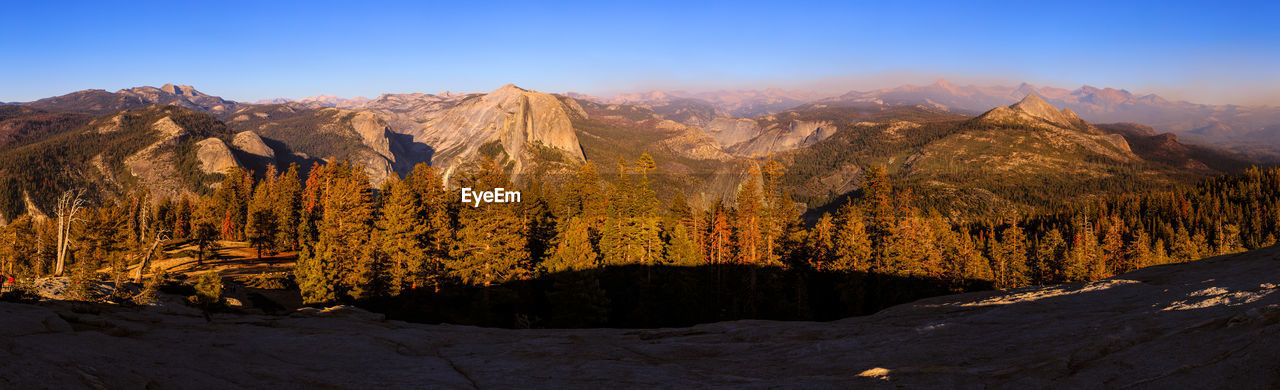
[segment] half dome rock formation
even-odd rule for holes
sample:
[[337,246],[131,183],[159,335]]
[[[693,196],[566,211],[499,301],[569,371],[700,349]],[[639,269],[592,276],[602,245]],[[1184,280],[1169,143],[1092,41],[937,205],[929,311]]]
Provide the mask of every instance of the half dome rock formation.
[[421,128],[412,133],[415,140],[433,148],[435,152],[432,158],[433,165],[445,167],[446,175],[450,174],[461,164],[479,157],[481,146],[498,140],[507,157],[515,162],[515,173],[519,173],[532,162],[526,150],[529,145],[540,145],[560,152],[573,161],[586,161],[570,119],[570,113],[575,111],[553,95],[527,90],[508,84],[488,94],[464,99],[456,105],[443,110],[429,113]]
[[245,131],[235,134],[233,141],[234,147],[250,155],[256,156],[271,161],[275,161],[275,153],[262,139],[258,134],[252,131]]
[[201,170],[207,174],[223,173],[229,168],[234,167],[239,165],[230,148],[221,139],[215,138],[209,138],[196,143],[197,150],[196,155],[199,160]]

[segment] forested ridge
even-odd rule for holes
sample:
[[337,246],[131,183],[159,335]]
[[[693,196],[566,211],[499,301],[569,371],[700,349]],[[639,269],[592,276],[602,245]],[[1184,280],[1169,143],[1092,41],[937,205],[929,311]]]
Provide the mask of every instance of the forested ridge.
[[[127,269],[156,255],[157,247],[195,242],[201,260],[219,240],[244,241],[264,253],[297,251],[297,265],[290,278],[307,303],[355,302],[405,318],[513,326],[657,326],[734,318],[832,319],[930,295],[969,290],[1100,279],[1145,266],[1177,262],[1274,245],[1280,222],[1280,169],[1258,169],[1161,191],[1127,193],[1075,202],[1054,212],[1007,220],[961,221],[942,215],[877,166],[865,167],[862,189],[843,206],[808,225],[801,222],[799,209],[781,188],[786,172],[775,162],[760,163],[732,202],[717,202],[705,210],[694,209],[679,195],[662,202],[650,183],[657,163],[647,155],[602,171],[588,162],[565,184],[511,183],[503,164],[489,159],[462,176],[458,185],[483,190],[499,187],[523,191],[523,203],[462,205],[457,190],[445,187],[438,171],[425,164],[374,189],[360,167],[343,161],[311,167],[303,178],[297,166],[257,175],[233,167],[214,193],[198,198],[152,200],[146,192],[96,203],[71,218],[65,273],[79,280],[106,278],[125,281]],[[0,271],[24,279],[55,274],[58,215],[44,221],[25,215],[0,230]],[[705,310],[683,313],[671,307],[682,304]],[[103,299],[83,290],[83,299]],[[149,280],[166,277],[158,271]]]
[[[125,159],[159,140],[160,135],[151,129],[156,120],[167,117],[186,131],[176,141],[163,146],[177,155],[176,167],[181,180],[190,183],[201,183],[218,179],[199,170],[194,143],[209,137],[219,137],[229,141],[231,134],[223,123],[210,116],[176,106],[150,106],[90,120],[82,116],[72,117],[67,114],[56,114],[79,119],[83,123],[73,130],[67,129],[50,130],[50,136],[0,149],[0,216],[11,218],[25,213],[25,196],[29,195],[35,206],[42,210],[50,210],[63,190],[78,188],[90,191],[88,195],[94,199],[116,198],[120,192],[132,190],[135,178],[124,164]],[[191,185],[197,189],[203,185]]]

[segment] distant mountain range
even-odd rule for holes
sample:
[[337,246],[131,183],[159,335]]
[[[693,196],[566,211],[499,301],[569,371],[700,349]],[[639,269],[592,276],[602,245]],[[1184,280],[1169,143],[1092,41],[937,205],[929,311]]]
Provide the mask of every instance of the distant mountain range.
[[1213,105],[1168,100],[1154,94],[1138,95],[1122,89],[1098,88],[1087,85],[1074,90],[1050,87],[1039,87],[1024,83],[1017,86],[962,86],[940,79],[931,84],[922,86],[908,85],[864,92],[854,91],[838,96],[827,96],[797,91],[768,90],[700,93],[668,92],[653,92],[625,94],[604,98],[581,95],[577,97],[615,104],[638,104],[655,108],[676,105],[689,110],[699,102],[710,106],[703,111],[714,113],[713,117],[750,117],[772,114],[810,103],[823,104],[855,102],[894,105],[920,105],[965,114],[977,114],[996,106],[1013,104],[1029,94],[1038,94],[1052,105],[1071,109],[1084,120],[1095,123],[1141,123],[1161,132],[1171,132],[1191,141],[1229,146],[1244,152],[1257,151],[1256,144],[1280,146],[1280,107],[1267,106]]
[[[385,94],[373,99],[320,96],[295,101],[237,102],[202,93],[189,86],[138,87],[113,92],[86,90],[27,103],[0,106],[0,184],[0,222],[20,213],[45,211],[58,192],[70,188],[93,188],[104,194],[122,194],[143,186],[159,197],[207,193],[223,169],[236,165],[257,172],[294,163],[304,168],[322,160],[347,159],[362,166],[375,184],[427,161],[450,178],[486,159],[500,159],[517,182],[534,178],[545,183],[565,179],[584,162],[592,162],[604,173],[647,152],[659,164],[654,183],[665,197],[679,192],[701,208],[734,197],[740,185],[768,158],[784,163],[788,190],[811,208],[820,209],[859,188],[862,167],[883,164],[926,197],[946,198],[969,213],[997,214],[1047,203],[1046,197],[1091,193],[1102,189],[1171,184],[1185,179],[1239,170],[1250,163],[1243,157],[1212,148],[1181,143],[1181,134],[1160,134],[1160,127],[1131,123],[1093,125],[1087,115],[1120,115],[1144,107],[1205,107],[1107,89],[1056,90],[1025,85],[1015,88],[956,87],[941,81],[930,86],[898,88],[828,97],[776,90],[706,94],[648,93],[604,99],[574,94],[550,94],[507,85],[488,93]],[[733,113],[762,112],[752,117],[738,117]]]
[[29,107],[52,111],[100,114],[112,113],[124,110],[144,107],[155,104],[170,104],[199,111],[209,112],[217,115],[232,112],[244,105],[244,104],[204,94],[187,85],[166,84],[159,88],[146,86],[120,90],[113,93],[102,90],[93,89],[80,91],[56,97],[47,98],[24,104]]
[[607,98],[598,98],[587,95],[567,94],[572,97],[589,99],[611,104],[664,105],[682,101],[694,100],[704,102],[732,117],[751,117],[776,113],[805,103],[825,98],[832,95],[796,90],[789,91],[775,88],[762,90],[741,90],[729,91],[725,90],[694,93],[679,91],[664,92],[660,91],[621,94]]

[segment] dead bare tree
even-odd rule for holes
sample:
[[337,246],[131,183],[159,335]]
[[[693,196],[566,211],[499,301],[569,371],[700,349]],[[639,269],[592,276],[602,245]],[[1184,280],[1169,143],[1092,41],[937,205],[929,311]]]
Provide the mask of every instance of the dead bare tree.
[[139,237],[139,244],[145,244],[145,240],[149,229],[149,219],[151,211],[150,209],[149,192],[144,192],[140,202],[138,211]]
[[54,276],[61,276],[64,271],[66,260],[67,251],[69,250],[70,239],[73,223],[83,221],[76,216],[81,211],[85,204],[83,197],[84,190],[68,190],[64,192],[59,201],[56,211],[58,223],[57,242],[57,250]]
[[136,277],[136,283],[141,284],[143,283],[143,275],[150,267],[151,259],[161,242],[169,239],[169,237],[165,235],[163,230],[158,230],[151,245],[148,247],[138,268],[138,273]]

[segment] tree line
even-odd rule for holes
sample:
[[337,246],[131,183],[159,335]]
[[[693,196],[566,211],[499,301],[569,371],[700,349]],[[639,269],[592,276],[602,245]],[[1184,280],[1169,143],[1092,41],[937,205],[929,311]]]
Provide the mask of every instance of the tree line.
[[[463,205],[435,168],[422,163],[402,178],[394,177],[375,189],[361,167],[344,161],[312,166],[304,178],[295,164],[281,172],[271,168],[258,179],[250,172],[233,167],[212,193],[198,197],[152,199],[144,192],[100,203],[67,216],[62,208],[45,222],[25,215],[0,230],[0,273],[28,278],[67,273],[78,279],[95,278],[104,267],[115,280],[141,282],[151,260],[164,255],[160,243],[194,243],[193,257],[202,262],[219,240],[246,241],[261,254],[296,252],[295,280],[306,303],[383,299],[414,291],[437,292],[447,286],[491,286],[561,274],[625,267],[645,270],[638,277],[649,283],[673,267],[732,267],[927,278],[961,291],[980,279],[1000,288],[1105,278],[1145,266],[1190,260],[1273,245],[1280,225],[1280,169],[1251,169],[1242,174],[1157,192],[1121,194],[1073,202],[1055,212],[1014,219],[968,222],[954,220],[918,201],[911,190],[874,165],[864,170],[862,189],[833,214],[824,214],[813,224],[801,223],[801,208],[781,189],[785,169],[774,161],[760,163],[733,197],[696,208],[679,193],[665,198],[652,190],[651,175],[658,165],[647,154],[634,161],[620,161],[612,173],[601,174],[592,163],[582,164],[571,178],[557,183],[511,183],[507,166],[490,158],[451,180],[479,191],[500,187],[524,191],[523,203]],[[602,295],[598,279],[564,281],[575,288],[570,294],[589,301]]]

